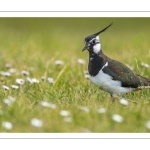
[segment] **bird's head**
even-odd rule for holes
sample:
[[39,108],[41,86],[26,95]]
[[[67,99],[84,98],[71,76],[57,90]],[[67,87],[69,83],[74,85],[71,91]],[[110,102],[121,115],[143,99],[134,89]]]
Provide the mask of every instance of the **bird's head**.
[[101,48],[100,39],[99,38],[99,34],[103,32],[113,24],[111,22],[111,24],[107,26],[107,27],[100,31],[92,35],[88,36],[84,39],[85,46],[82,50],[82,51],[87,50],[90,52],[99,53],[99,52]]

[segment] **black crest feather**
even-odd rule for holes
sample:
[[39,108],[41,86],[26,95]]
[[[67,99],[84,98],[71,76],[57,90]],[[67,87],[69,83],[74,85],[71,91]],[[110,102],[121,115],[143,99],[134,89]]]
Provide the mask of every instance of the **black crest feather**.
[[113,24],[113,21],[111,24],[106,27],[102,30],[94,34],[95,35],[97,36],[98,35],[103,32]]

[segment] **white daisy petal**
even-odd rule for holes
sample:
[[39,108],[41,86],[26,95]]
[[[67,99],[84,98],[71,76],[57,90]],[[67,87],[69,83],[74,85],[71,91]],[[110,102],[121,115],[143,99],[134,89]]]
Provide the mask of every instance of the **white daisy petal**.
[[17,78],[16,81],[17,84],[22,85],[25,83],[25,80],[20,78]]
[[128,106],[129,102],[123,98],[121,99],[120,99],[119,103],[120,101],[120,104],[127,106]]
[[100,108],[96,111],[99,113],[105,113],[106,111],[106,109],[104,108]]
[[35,84],[40,82],[38,79],[34,78],[27,77],[27,81],[31,83],[32,85],[34,83]]
[[50,77],[47,78],[48,82],[53,84],[54,83],[54,79]]
[[48,107],[54,109],[56,108],[56,105],[54,104],[49,103],[45,101],[42,101],[41,104],[43,107]]
[[123,120],[123,117],[117,114],[113,114],[112,119],[116,122],[120,123],[123,122],[124,118]]
[[64,120],[66,122],[72,122],[73,119],[70,117],[65,117]]
[[85,128],[82,130],[82,133],[91,133],[91,131],[89,129]]
[[6,65],[5,63],[5,67],[8,69],[11,68],[11,64],[7,63]]
[[79,58],[77,61],[79,64],[85,64],[85,61],[84,60]]
[[143,62],[142,61],[141,66],[148,68],[149,68],[149,64],[147,64]]
[[27,77],[27,81],[31,83],[32,85],[33,82],[31,78],[29,77]]
[[29,74],[29,72],[25,70],[22,70],[21,74],[22,73],[24,75],[28,76]]
[[79,106],[79,109],[83,111],[88,113],[89,111],[89,109],[88,108],[83,106]]
[[18,89],[19,87],[20,86],[15,85],[10,86],[14,89]]
[[35,127],[42,127],[43,123],[42,121],[36,118],[33,118],[31,121],[31,125]]
[[39,83],[39,80],[35,78],[32,78],[32,83]]
[[12,102],[8,99],[4,99],[3,102],[9,106],[10,106]]
[[89,74],[89,71],[88,70],[84,70],[84,74]]
[[64,65],[64,62],[60,60],[56,60],[55,63],[57,65]]
[[7,97],[9,98],[4,99],[3,102],[9,106],[11,106],[11,105],[16,99],[14,97],[10,96]]
[[8,86],[4,85],[2,85],[3,89],[7,90],[11,90],[10,89]]
[[15,97],[9,96],[8,95],[8,99],[12,102],[13,102],[17,99]]
[[2,124],[3,127],[8,130],[12,129],[13,127],[12,123],[7,121],[3,121]]
[[60,115],[66,117],[70,115],[69,111],[65,110],[61,110],[60,113]]
[[85,74],[85,78],[88,79],[91,77],[89,76],[91,75]]
[[150,120],[145,123],[146,128],[150,129]]
[[2,75],[6,77],[8,77],[12,75],[10,74],[12,73],[8,72],[1,71],[1,75]]
[[15,73],[16,71],[16,69],[14,68],[10,68],[9,71],[11,73]]

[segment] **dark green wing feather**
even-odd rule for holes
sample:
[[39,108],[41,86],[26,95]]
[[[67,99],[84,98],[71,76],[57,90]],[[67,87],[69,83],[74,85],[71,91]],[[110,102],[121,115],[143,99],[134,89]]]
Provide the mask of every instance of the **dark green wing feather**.
[[141,84],[139,76],[138,76],[131,71],[133,70],[130,70],[130,68],[120,62],[113,60],[110,59],[108,62],[108,66],[103,68],[103,72],[108,74],[111,75],[113,80],[117,80],[121,81],[123,87],[127,87],[136,88],[139,86],[141,86]]

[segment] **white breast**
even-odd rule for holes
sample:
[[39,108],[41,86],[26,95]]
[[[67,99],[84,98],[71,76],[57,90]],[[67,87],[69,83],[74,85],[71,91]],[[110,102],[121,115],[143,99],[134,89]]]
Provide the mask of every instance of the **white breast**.
[[102,69],[108,65],[108,61],[99,72],[96,76],[91,76],[90,74],[90,79],[92,82],[93,83],[97,86],[99,86],[100,89],[110,93],[110,94],[115,95],[124,94],[130,92],[132,90],[134,90],[134,88],[129,88],[123,87],[121,86],[121,82],[119,81],[112,80],[112,77],[109,75],[103,72]]

